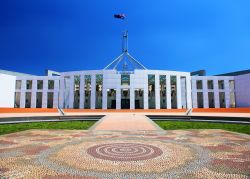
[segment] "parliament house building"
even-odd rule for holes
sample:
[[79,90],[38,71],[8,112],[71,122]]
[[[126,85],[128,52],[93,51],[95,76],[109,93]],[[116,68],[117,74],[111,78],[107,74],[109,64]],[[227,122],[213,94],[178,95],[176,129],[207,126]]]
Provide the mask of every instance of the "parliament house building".
[[127,40],[128,36],[126,31],[123,35],[123,43],[122,54],[102,70],[75,71],[65,72],[46,71],[46,76],[38,76],[3,70],[0,70],[0,107],[27,108],[52,108],[93,109],[160,109],[221,108],[250,107],[250,70],[229,73],[212,76],[206,76],[205,71],[189,72],[162,70],[154,70],[148,69],[137,60],[130,55],[128,51]]

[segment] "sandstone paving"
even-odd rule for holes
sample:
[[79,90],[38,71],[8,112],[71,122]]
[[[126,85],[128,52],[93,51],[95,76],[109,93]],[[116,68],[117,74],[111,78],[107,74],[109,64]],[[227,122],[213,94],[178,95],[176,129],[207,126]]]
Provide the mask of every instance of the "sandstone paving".
[[110,131],[119,130],[131,131],[146,130],[159,130],[160,128],[148,118],[144,115],[140,114],[111,114],[113,115],[108,115],[106,116],[102,119],[94,126],[93,125],[94,130],[112,130]]

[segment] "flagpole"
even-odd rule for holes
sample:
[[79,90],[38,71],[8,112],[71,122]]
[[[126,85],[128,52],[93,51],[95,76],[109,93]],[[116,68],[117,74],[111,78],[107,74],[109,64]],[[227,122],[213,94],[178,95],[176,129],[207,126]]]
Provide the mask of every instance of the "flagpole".
[[[114,70],[118,70],[118,66],[120,62],[124,60],[123,64],[124,66],[127,65],[125,59],[126,56],[128,62],[130,62],[133,67],[133,69],[138,69],[145,70],[146,68],[137,60],[129,54],[128,49],[128,30],[124,30],[122,36],[122,52],[120,56],[119,56],[104,68],[104,70],[110,69],[110,68]],[[121,20],[126,21],[125,15],[123,14],[115,14],[114,17],[118,19],[123,19]],[[122,28],[128,29],[125,27],[127,23],[125,22],[123,22],[124,27]],[[123,69],[122,72],[127,72],[124,67]]]

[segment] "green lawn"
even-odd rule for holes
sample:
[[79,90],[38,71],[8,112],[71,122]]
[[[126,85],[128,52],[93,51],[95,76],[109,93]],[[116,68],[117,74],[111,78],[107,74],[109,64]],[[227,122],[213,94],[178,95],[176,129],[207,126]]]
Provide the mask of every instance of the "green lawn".
[[218,123],[200,122],[188,122],[170,121],[155,121],[159,126],[165,130],[169,130],[184,129],[220,129],[237,132],[241,133],[250,134],[250,125],[234,124]]
[[10,124],[1,124],[0,127],[0,135],[5,134],[31,129],[68,129],[85,130],[92,126],[96,121],[66,121],[64,122],[40,122],[28,123]]

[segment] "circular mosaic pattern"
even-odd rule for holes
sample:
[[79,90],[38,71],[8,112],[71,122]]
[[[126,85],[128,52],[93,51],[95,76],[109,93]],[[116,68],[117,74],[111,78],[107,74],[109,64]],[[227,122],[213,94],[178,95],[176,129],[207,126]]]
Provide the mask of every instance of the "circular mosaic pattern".
[[136,143],[112,143],[110,144],[102,144],[93,146],[87,149],[87,153],[92,156],[99,159],[115,161],[133,161],[146,160],[155,158],[159,156],[163,153],[161,149],[157,147],[151,145]]
[[188,143],[171,141],[172,140],[163,141],[148,139],[113,139],[87,140],[83,138],[70,141],[60,145],[57,145],[49,149],[44,151],[39,154],[38,161],[41,165],[58,172],[78,176],[91,176],[99,178],[145,178],[141,176],[147,175],[147,178],[176,178],[190,171],[194,171],[203,167],[210,161],[209,152],[196,145],[193,145]]

